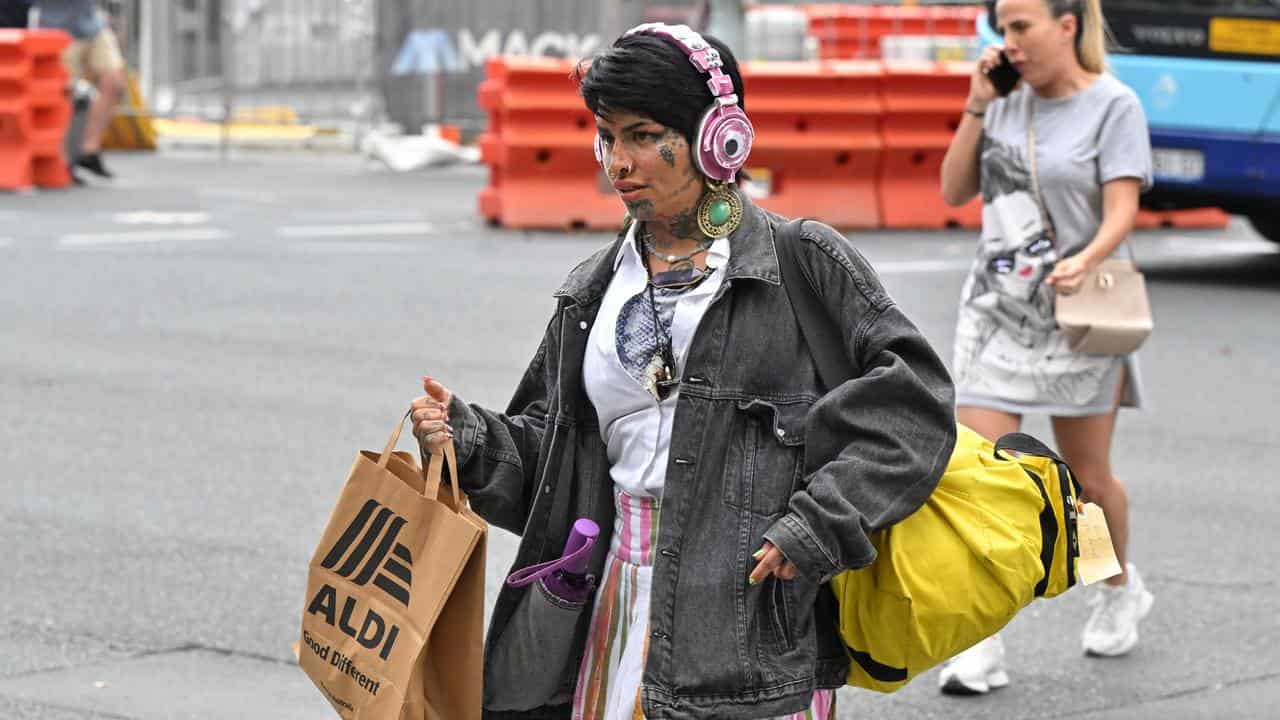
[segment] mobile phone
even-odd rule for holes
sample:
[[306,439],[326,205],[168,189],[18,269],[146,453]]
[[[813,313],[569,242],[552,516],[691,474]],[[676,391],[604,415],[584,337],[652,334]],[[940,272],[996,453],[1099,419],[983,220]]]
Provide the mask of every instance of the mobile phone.
[[998,94],[1002,97],[1009,95],[1016,86],[1021,77],[1020,73],[1012,64],[1005,53],[1000,52],[1001,62],[987,72],[987,76],[994,86]]

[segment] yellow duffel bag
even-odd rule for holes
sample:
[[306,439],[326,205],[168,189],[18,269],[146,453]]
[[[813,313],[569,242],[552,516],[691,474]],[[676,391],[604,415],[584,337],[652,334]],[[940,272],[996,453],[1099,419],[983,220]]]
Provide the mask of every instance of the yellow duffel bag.
[[840,633],[852,660],[847,684],[882,692],[893,692],[904,686],[910,679],[997,632],[1036,597],[1055,597],[1075,584],[1078,547],[1076,524],[1080,487],[1063,461],[1040,441],[1020,433],[1006,435],[995,445],[965,426],[959,426],[956,446],[940,483],[920,509],[897,524],[871,536],[879,556],[869,567],[839,573],[830,583],[840,606]]

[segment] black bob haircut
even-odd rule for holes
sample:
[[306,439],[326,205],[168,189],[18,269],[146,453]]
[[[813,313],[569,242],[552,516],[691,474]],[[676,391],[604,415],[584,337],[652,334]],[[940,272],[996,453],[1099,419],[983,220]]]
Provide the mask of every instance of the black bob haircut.
[[[586,61],[579,63],[574,74],[587,107],[593,114],[607,118],[614,112],[630,112],[645,116],[681,133],[692,147],[703,114],[713,104],[713,96],[707,84],[709,76],[699,71],[680,48],[669,40],[648,34],[623,34],[606,50],[594,58],[585,70]],[[740,106],[745,111],[743,83],[736,58],[725,44],[713,36],[703,35],[704,39],[719,52],[723,63],[722,71],[731,78]]]

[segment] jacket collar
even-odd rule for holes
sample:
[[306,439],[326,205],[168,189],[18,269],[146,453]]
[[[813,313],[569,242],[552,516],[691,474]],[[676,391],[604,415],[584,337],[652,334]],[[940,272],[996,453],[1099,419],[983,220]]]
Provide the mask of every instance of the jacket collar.
[[731,250],[726,276],[726,280],[743,279],[754,279],[776,286],[781,284],[779,265],[775,244],[775,227],[782,219],[757,206],[746,196],[740,193],[744,208],[744,216],[741,226],[730,236]]
[[[779,266],[774,243],[774,227],[780,219],[757,206],[745,195],[741,195],[744,207],[744,217],[741,225],[730,237],[731,250],[725,276],[726,281],[737,279],[752,279],[775,285],[781,285]],[[602,297],[614,272],[617,257],[622,243],[626,241],[628,226],[624,226],[612,242],[581,263],[570,272],[563,285],[555,294],[556,298],[566,297],[581,305],[589,305]]]

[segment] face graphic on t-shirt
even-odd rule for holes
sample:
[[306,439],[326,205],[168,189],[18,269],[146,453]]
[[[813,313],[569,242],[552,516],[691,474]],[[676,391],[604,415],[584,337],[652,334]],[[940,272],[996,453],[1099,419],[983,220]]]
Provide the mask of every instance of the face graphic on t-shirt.
[[1056,254],[1047,232],[1037,203],[1030,193],[1021,190],[995,197],[983,207],[983,239],[979,254],[983,271],[993,288],[1002,294],[1027,302],[1031,302],[1056,261]]

